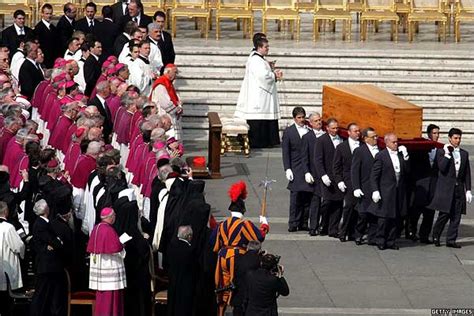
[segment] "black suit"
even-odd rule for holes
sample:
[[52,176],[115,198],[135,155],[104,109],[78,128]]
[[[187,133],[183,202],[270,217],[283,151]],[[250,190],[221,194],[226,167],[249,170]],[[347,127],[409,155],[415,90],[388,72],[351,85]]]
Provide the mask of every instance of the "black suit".
[[[123,2],[121,1],[115,3],[111,6],[113,11],[113,20],[115,24],[119,25],[124,15],[123,4]],[[128,10],[127,11],[128,13]]]
[[26,59],[25,60],[20,68],[19,75],[19,84],[21,89],[21,93],[29,99],[27,100],[31,100],[36,88],[40,82],[44,80],[43,72],[35,66],[30,60]]
[[[318,138],[314,149],[315,163],[315,169],[317,173],[317,179],[314,179],[320,184],[323,201],[321,208],[323,229],[322,230],[322,234],[328,234],[333,237],[337,237],[339,228],[339,224],[342,212],[343,200],[343,193],[337,188],[337,184],[333,172],[333,165],[335,150],[330,134],[325,134]],[[327,175],[331,181],[330,186],[326,186],[321,179],[324,175]]]
[[450,222],[447,233],[447,243],[455,243],[458,233],[458,229],[461,219],[461,215],[466,213],[466,201],[465,192],[471,190],[471,173],[469,159],[469,155],[467,151],[460,149],[460,164],[457,176],[456,177],[455,160],[453,157],[454,153],[449,154],[450,158],[447,158],[443,149],[438,149],[436,157],[437,163],[439,169],[436,187],[433,199],[427,207],[439,211],[438,217],[433,229],[433,237],[439,239],[446,223],[449,219]]
[[336,147],[333,164],[333,170],[336,183],[344,182],[346,188],[344,194],[343,219],[339,234],[339,238],[345,238],[346,236],[353,237],[358,215],[355,209],[357,201],[353,194],[353,188],[351,180],[351,169],[353,154],[350,147],[349,139]]
[[397,179],[395,170],[387,148],[378,153],[375,158],[370,179],[371,187],[373,192],[379,191],[381,198],[379,202],[371,205],[378,217],[377,240],[377,245],[381,247],[389,247],[393,246],[398,235],[398,230],[401,220],[407,214],[406,185],[406,180],[409,173],[409,166],[408,161],[405,161],[401,153],[397,152],[400,167],[399,178]]
[[75,25],[77,30],[84,32],[86,35],[91,33],[95,36],[97,36],[96,26],[99,24],[101,23],[96,19],[94,17],[93,21],[93,25],[91,28],[88,21],[85,17],[78,20]]
[[104,140],[106,143],[110,143],[110,136],[112,132],[113,128],[113,124],[110,111],[107,104],[105,104],[105,108],[97,96],[96,95],[93,99],[89,100],[89,104],[87,105],[93,105],[97,107],[100,113],[104,118],[103,131]]
[[67,48],[67,43],[72,36],[73,33],[75,29],[75,21],[71,24],[63,14],[59,20],[56,27],[59,34],[61,44],[62,52],[64,52]]
[[234,283],[236,288],[233,292],[231,303],[233,307],[233,316],[237,316],[244,315],[243,310],[243,304],[246,285],[246,276],[249,271],[257,270],[260,266],[260,256],[259,252],[254,250],[250,250],[243,255],[236,257],[235,266],[235,272]]
[[95,27],[95,34],[97,38],[102,44],[102,49],[103,47],[101,58],[105,59],[110,55],[114,54],[114,44],[120,33],[119,26],[111,21],[106,19],[105,18],[102,22],[98,23]]
[[101,66],[98,60],[91,54],[90,54],[88,58],[86,60],[84,64],[84,77],[86,84],[85,94],[86,96],[90,96],[95,86],[97,81],[101,74]]
[[[153,23],[153,21],[152,17],[149,16],[142,13],[141,14],[140,19],[138,25],[140,27],[148,27],[148,24]],[[127,22],[132,21],[133,18],[128,14],[123,16],[122,16],[119,23],[121,31],[123,31]]]
[[121,34],[117,36],[114,42],[113,47],[113,53],[115,56],[119,56],[125,44],[129,42],[130,41],[128,37],[123,33],[121,33]]
[[[18,35],[14,25],[11,25],[3,30],[1,34],[1,40],[2,44],[8,47],[10,51],[10,60],[13,56],[13,55],[18,47],[19,46]],[[27,37],[32,34],[33,30],[25,25],[24,29],[24,33]]]
[[158,42],[158,46],[160,50],[162,58],[163,65],[165,66],[168,64],[174,64],[175,60],[175,55],[174,46],[172,41],[172,37],[168,32],[164,31],[162,31],[162,35],[159,39]]
[[309,216],[310,226],[309,224],[310,231],[319,229],[320,220],[321,192],[320,184],[317,178],[317,173],[315,167],[315,162],[314,149],[317,139],[313,129],[306,134],[302,138],[303,142],[303,146],[305,153],[303,156],[303,165],[305,174],[309,172],[315,180],[312,185],[313,191],[309,209]]
[[38,217],[35,222],[32,233],[32,246],[35,253],[35,265],[36,277],[35,292],[31,304],[30,315],[67,315],[67,284],[64,272],[64,265],[61,256],[61,250],[64,245],[54,232],[50,224],[40,217]]
[[357,209],[359,216],[355,231],[356,238],[361,238],[368,231],[368,243],[375,243],[375,238],[377,218],[374,214],[368,212],[369,208],[372,203],[371,195],[373,190],[371,188],[370,181],[370,177],[374,161],[375,160],[367,144],[363,144],[354,150],[351,168],[351,181],[354,191],[358,189],[362,191],[364,195],[358,199]]
[[290,228],[303,228],[308,226],[309,206],[313,190],[312,186],[305,181],[305,177],[303,160],[306,153],[304,149],[303,142],[297,129],[296,124],[293,124],[284,131],[282,138],[282,154],[284,170],[290,169],[293,174],[293,181],[289,181],[287,188],[290,192],[290,199],[289,220],[288,224]]
[[56,58],[61,56],[61,45],[58,45],[59,33],[56,27],[51,23],[49,30],[41,20],[35,27],[34,31],[39,40],[40,46],[45,56],[43,64],[47,68],[52,68],[54,64],[54,61]]

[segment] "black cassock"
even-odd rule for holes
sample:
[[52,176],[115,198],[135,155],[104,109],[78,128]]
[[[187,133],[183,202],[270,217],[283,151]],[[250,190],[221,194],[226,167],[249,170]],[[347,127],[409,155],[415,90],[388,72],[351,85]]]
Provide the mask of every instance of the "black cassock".
[[195,277],[194,271],[196,264],[196,259],[191,246],[186,241],[175,238],[171,241],[168,253],[169,271],[168,305],[167,308],[168,316],[188,316],[193,314],[193,305]]

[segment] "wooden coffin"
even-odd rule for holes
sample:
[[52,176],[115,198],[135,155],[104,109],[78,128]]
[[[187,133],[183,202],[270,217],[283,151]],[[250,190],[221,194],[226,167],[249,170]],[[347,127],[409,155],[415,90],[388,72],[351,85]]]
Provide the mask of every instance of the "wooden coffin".
[[380,137],[389,132],[395,132],[399,138],[409,139],[422,137],[422,108],[415,105],[384,90],[369,84],[357,84],[355,85],[327,85],[323,86],[322,114],[324,121],[332,117],[338,119],[340,127],[346,127],[350,122],[355,122],[359,125],[361,129],[367,127],[373,127]]

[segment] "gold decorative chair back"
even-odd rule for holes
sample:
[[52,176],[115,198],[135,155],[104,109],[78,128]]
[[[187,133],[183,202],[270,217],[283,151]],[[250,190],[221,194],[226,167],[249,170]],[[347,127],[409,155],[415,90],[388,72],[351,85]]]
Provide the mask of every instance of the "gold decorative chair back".
[[238,9],[247,10],[251,8],[251,3],[247,0],[218,0],[217,3],[217,9]]
[[347,0],[317,0],[316,3],[315,11],[318,11],[322,9],[331,10],[341,10],[346,11],[347,9]]
[[394,0],[365,0],[364,7],[365,7],[364,11],[390,11],[394,12],[395,10],[395,4]]
[[158,10],[162,10],[164,7],[164,0],[141,0],[141,1],[143,5],[145,14],[154,16],[153,15],[155,11],[156,12]]
[[[0,14],[5,16],[12,17],[15,10],[20,9],[24,10],[26,15],[26,25],[33,27],[34,20],[35,16],[35,9],[36,5],[35,0],[4,0],[0,2]],[[2,17],[4,23],[5,17]]]
[[298,1],[296,0],[265,0],[265,10],[270,9],[286,9],[297,10],[298,8]]
[[300,12],[312,12],[314,9],[316,5],[317,0],[299,0],[298,3],[298,8]]
[[474,0],[457,0],[456,3],[456,12],[459,13],[463,11],[466,12],[474,12]]
[[174,8],[197,8],[206,9],[207,5],[207,0],[174,0]]
[[443,0],[412,0],[410,1],[411,7],[411,11],[414,12],[437,11],[441,13],[443,12]]

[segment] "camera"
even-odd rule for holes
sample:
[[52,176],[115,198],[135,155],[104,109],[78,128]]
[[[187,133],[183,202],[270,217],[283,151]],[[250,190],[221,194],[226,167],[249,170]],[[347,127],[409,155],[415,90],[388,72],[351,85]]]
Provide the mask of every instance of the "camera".
[[269,271],[276,276],[280,277],[281,276],[283,272],[283,268],[279,263],[281,256],[270,254],[267,253],[262,256],[261,261],[261,267]]

